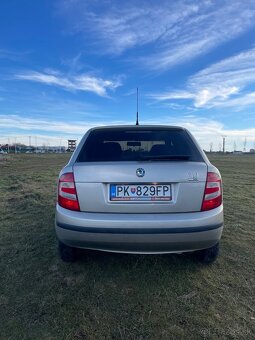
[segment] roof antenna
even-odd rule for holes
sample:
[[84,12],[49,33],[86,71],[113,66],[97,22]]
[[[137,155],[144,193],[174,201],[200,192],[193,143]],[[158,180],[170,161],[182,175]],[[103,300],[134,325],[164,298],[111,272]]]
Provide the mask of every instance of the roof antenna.
[[136,120],[136,126],[140,125],[139,124],[139,119],[138,106],[138,87],[137,90],[137,107]]

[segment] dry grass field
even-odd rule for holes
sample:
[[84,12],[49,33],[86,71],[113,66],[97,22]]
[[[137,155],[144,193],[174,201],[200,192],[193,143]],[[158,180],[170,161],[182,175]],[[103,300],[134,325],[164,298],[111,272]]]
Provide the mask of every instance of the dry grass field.
[[213,156],[211,160],[221,171],[224,183],[225,228],[221,244],[221,255],[215,264],[208,267],[195,262],[191,255],[140,256],[92,252],[87,255],[81,251],[79,262],[69,264],[64,263],[58,258],[54,228],[54,210],[58,172],[68,159],[68,155],[12,155],[8,160],[0,163],[0,339],[177,339],[255,339],[255,220],[254,216],[255,200],[255,157],[243,156]]

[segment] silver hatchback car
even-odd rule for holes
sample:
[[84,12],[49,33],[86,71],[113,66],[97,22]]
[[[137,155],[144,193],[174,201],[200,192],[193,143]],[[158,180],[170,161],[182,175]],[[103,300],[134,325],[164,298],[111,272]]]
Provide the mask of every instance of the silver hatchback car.
[[82,248],[114,252],[148,254],[178,253],[195,251],[201,261],[209,263],[215,260],[218,254],[223,225],[222,182],[218,169],[212,165],[191,134],[184,128],[172,126],[119,126],[99,127],[91,129],[85,134],[67,165],[60,171],[58,187],[58,200],[56,208],[56,232],[59,243],[60,256],[65,261],[74,261],[77,248]]

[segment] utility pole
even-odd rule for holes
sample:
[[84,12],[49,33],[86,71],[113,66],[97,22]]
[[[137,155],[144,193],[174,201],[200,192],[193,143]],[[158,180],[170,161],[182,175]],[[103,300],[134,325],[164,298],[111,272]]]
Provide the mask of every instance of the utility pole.
[[211,142],[210,145],[210,152],[214,151],[213,150],[213,142]]
[[243,152],[246,152],[247,138],[245,137],[244,143]]
[[16,148],[16,142],[17,138],[15,136],[15,142],[14,147],[15,155],[17,151]]
[[223,153],[225,153],[225,148],[226,136],[222,136],[223,140],[222,149]]
[[233,145],[234,147],[234,153],[236,150],[236,141],[235,140]]
[[138,87],[137,89],[137,107],[136,120],[136,125],[139,125],[139,119],[138,106]]
[[10,138],[8,138],[8,155],[10,150],[10,148],[9,150]]

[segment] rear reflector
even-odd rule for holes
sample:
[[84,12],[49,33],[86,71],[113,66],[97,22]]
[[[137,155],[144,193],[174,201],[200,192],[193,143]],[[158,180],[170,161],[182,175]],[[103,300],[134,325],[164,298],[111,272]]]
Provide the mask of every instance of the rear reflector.
[[216,208],[222,204],[222,182],[220,176],[216,173],[212,172],[208,172],[203,201],[201,209],[201,211],[205,211],[210,210]]
[[58,185],[58,204],[62,207],[66,209],[78,211],[80,211],[79,203],[78,200],[77,195],[73,173],[68,173],[61,175]]

